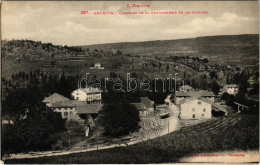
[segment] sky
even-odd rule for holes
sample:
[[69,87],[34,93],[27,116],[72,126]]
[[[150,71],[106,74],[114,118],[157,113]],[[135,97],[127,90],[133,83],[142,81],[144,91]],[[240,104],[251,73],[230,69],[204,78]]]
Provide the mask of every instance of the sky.
[[[61,45],[75,46],[108,43],[148,41],[155,40],[166,40],[188,38],[192,38],[202,36],[244,34],[259,34],[259,1],[200,1],[196,2],[192,1],[158,1],[138,2],[106,1],[53,1],[3,1],[1,14],[2,16],[2,39],[28,39],[37,41],[48,42]],[[120,12],[135,11],[192,11],[207,11],[209,14],[186,14],[164,15],[121,15],[117,13]],[[95,11],[107,11],[114,12],[114,15],[82,15],[80,11],[88,11],[92,13]],[[127,8],[126,4],[137,4],[150,5],[150,8]]]

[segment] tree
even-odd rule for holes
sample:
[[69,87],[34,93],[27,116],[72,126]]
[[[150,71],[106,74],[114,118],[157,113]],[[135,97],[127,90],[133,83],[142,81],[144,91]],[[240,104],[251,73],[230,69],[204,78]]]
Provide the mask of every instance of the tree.
[[213,81],[212,83],[212,87],[211,88],[213,93],[216,95],[219,93],[220,87],[216,81]]
[[140,121],[139,112],[135,106],[131,104],[127,103],[113,103],[111,104],[105,104],[102,108],[99,120],[102,126],[104,126],[105,131],[104,134],[106,135],[110,135],[116,137],[126,135],[139,129],[139,123]]
[[169,69],[169,64],[167,64],[166,66],[166,70],[168,73]]
[[221,95],[221,100],[225,101],[226,103],[226,105],[233,106],[234,106],[235,97],[233,95],[229,95],[229,94],[225,92],[226,93],[223,93],[222,97]]
[[65,130],[65,119],[63,119],[59,113],[54,112],[48,108],[43,105],[39,107],[36,106],[32,108],[27,112],[25,117],[18,121],[13,124],[3,125],[2,136],[2,142],[3,146],[2,151],[9,153],[14,153],[27,151],[50,150],[52,145],[56,143],[59,138],[58,133]]

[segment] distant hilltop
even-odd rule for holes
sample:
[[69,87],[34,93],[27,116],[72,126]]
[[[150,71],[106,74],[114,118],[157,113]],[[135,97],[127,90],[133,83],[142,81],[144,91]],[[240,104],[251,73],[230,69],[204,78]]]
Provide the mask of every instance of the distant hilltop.
[[248,64],[254,65],[258,62],[259,48],[259,34],[245,34],[241,35],[229,35],[209,36],[193,38],[184,39],[168,40],[144,41],[145,42],[125,42],[117,43],[97,44],[93,45],[79,46],[83,49],[89,48],[90,49],[116,50],[119,50],[123,53],[128,53],[134,55],[147,55],[170,56],[192,56],[211,59],[209,60],[213,62],[235,64],[242,61]]

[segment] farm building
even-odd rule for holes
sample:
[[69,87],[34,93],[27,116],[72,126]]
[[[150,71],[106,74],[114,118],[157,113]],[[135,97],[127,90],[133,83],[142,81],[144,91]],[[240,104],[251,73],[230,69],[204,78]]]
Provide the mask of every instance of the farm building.
[[179,91],[185,92],[189,92],[194,91],[194,88],[188,85],[183,85],[185,86],[180,86],[179,89]]
[[147,116],[147,112],[146,107],[143,103],[132,103],[132,105],[133,105],[138,109],[140,117],[141,116]]
[[60,101],[52,102],[49,107],[55,112],[59,112],[61,114],[62,118],[69,118],[69,117],[74,115],[77,114],[76,107],[76,101],[70,100],[63,100],[65,101]]
[[69,99],[57,93],[55,93],[50,96],[45,98],[42,102],[46,104],[47,107],[51,107],[50,106],[52,102],[64,101],[68,101]]
[[76,115],[85,116],[89,115],[94,116],[96,116],[101,109],[102,105],[103,104],[90,104],[86,102],[77,101],[73,100],[69,100],[69,99],[59,94],[56,93],[46,98],[41,102],[43,102],[47,105],[46,106],[51,108],[54,112],[58,112],[61,114],[62,118],[66,118],[69,119],[74,116]]
[[227,109],[220,105],[216,104],[209,100],[202,97],[190,97],[192,98],[187,98],[182,100],[179,102],[180,110],[180,119],[209,119],[216,116],[221,115],[226,115],[231,112],[227,110]]
[[154,102],[149,99],[150,98],[144,97],[140,97],[141,102],[139,103],[131,103],[139,110],[139,114],[140,116],[144,116],[153,115],[154,113]]
[[177,105],[179,105],[179,104],[181,100],[193,97],[200,97],[210,100],[211,102],[215,102],[214,101],[215,96],[213,92],[205,91],[194,91],[186,92],[180,91],[176,91],[174,98],[174,102],[175,101],[174,103]]

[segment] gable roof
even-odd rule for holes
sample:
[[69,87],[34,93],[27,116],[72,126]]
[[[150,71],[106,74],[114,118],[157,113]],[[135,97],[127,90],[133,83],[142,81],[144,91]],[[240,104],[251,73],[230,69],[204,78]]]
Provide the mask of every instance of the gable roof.
[[97,114],[101,109],[103,105],[101,104],[78,104],[76,105],[77,113],[78,114]]
[[193,90],[194,88],[188,85],[184,85],[184,86],[179,87],[179,89],[186,90]]
[[76,102],[72,100],[62,100],[64,101],[60,101],[52,102],[50,106],[52,108],[60,108],[58,107],[63,108],[67,108],[68,106],[68,108],[72,107],[76,107]]
[[180,105],[194,100],[197,99],[203,102],[205,102],[209,104],[211,104],[211,106],[215,108],[215,111],[222,111],[226,113],[227,113],[231,112],[225,108],[226,107],[220,105],[213,102],[208,99],[199,97],[190,97],[192,98],[187,98],[180,101],[179,104]]
[[103,92],[101,90],[97,88],[88,87],[86,88],[80,88],[76,90],[80,90],[87,93],[98,92]]
[[180,97],[207,97],[205,96],[210,97],[208,96],[213,97],[215,96],[213,92],[209,91],[192,91],[188,92],[176,91],[175,96]]
[[147,97],[140,97],[141,103],[142,103],[148,108],[153,108],[153,106],[154,102],[152,101]]
[[238,88],[238,85],[234,84],[228,84],[223,86],[225,87],[223,88]]
[[142,103],[130,103],[133,105],[140,111],[146,110],[145,105]]
[[45,103],[51,102],[64,101],[68,101],[69,99],[57,93],[55,93],[50,96],[45,98],[42,102]]

